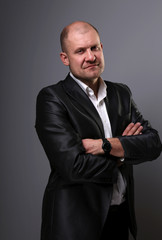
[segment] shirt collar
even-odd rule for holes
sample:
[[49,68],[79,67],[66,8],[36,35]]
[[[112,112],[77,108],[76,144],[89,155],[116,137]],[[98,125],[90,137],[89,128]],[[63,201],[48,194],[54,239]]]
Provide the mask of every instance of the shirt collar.
[[[94,95],[94,91],[84,83],[81,80],[77,79],[70,71],[70,75],[77,83],[89,97],[95,96]],[[98,101],[100,101],[104,99],[106,97],[107,93],[107,86],[101,77],[100,78],[100,84],[98,92]]]

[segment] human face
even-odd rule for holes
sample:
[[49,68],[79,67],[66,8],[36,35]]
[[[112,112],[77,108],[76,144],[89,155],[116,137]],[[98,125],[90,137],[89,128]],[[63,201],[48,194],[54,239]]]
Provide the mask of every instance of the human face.
[[64,52],[63,51],[60,55],[61,59],[65,65],[69,66],[70,70],[75,77],[83,81],[83,82],[96,81],[100,76],[104,69],[104,64],[103,47],[100,41],[99,35],[97,33],[93,28],[89,28],[88,31],[74,30],[69,32],[68,38],[66,41],[66,53]]

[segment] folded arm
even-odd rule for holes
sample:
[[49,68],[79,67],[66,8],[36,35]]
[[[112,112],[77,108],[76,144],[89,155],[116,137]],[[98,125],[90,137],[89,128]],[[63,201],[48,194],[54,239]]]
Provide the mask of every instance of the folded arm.
[[[121,135],[114,138],[108,138],[112,146],[111,155],[117,157],[122,158],[124,157],[126,163],[131,164],[138,164],[145,161],[150,161],[158,158],[162,150],[162,145],[157,131],[151,127],[148,121],[144,120],[141,114],[138,110],[133,100],[132,99],[131,112],[131,119],[132,123],[127,126]],[[91,139],[83,139],[82,142],[85,149],[87,153],[96,154],[103,154],[102,145],[102,140],[100,139],[95,140]]]
[[[102,148],[102,139],[83,139],[82,142],[84,147],[86,151],[86,153],[90,153],[94,155],[100,154],[104,154],[104,152]],[[112,148],[110,153],[111,155],[116,157],[123,158],[124,156],[124,150],[120,141],[119,138],[107,138],[108,140],[111,144]],[[135,123],[130,123],[126,128],[123,133],[122,136],[126,136],[137,135],[142,134],[142,129],[144,128],[140,125],[142,124],[138,122],[139,123],[133,124]]]

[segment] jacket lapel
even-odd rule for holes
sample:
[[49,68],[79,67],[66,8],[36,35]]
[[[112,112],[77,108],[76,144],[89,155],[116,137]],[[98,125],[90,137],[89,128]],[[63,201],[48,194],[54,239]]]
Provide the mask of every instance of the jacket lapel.
[[109,117],[111,125],[112,131],[113,138],[115,136],[116,136],[117,125],[118,119],[118,102],[115,89],[113,88],[112,84],[109,84],[109,82],[106,82],[107,86],[107,98],[106,96],[105,101]]
[[104,137],[104,131],[102,122],[100,117],[92,102],[90,100],[86,94],[76,82],[72,79],[70,75],[69,74],[63,82],[63,85],[64,89],[69,96],[76,102],[77,102],[78,109],[82,110],[80,111],[85,111],[91,118],[94,122],[95,121],[101,132],[102,137]]

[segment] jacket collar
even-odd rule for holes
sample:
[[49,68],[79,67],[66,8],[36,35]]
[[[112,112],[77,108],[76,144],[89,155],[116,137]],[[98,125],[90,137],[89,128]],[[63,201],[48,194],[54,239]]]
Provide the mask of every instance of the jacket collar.
[[63,80],[63,85],[64,89],[67,93],[72,98],[77,102],[78,108],[79,109],[83,109],[81,110],[86,111],[86,114],[90,116],[97,124],[101,132],[101,136],[104,137],[104,131],[102,122],[100,117],[92,102],[90,100],[87,95],[84,91],[76,82],[69,74],[68,75],[64,81]]

